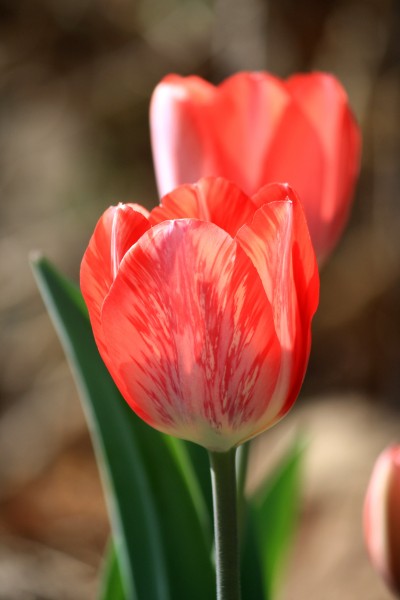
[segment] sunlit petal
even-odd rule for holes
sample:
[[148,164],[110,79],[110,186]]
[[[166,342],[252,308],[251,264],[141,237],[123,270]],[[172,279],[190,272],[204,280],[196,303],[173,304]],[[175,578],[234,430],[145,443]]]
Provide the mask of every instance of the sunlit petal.
[[310,324],[318,303],[318,291],[319,283],[317,267],[301,205],[293,191],[286,185],[272,185],[265,188],[259,192],[256,199],[258,204],[262,204],[263,195],[266,201],[256,213],[252,222],[242,227],[237,234],[237,239],[255,266],[262,280],[264,288],[273,308],[273,314],[276,331],[282,348],[282,358],[280,378],[268,411],[284,414],[295,400],[301,385],[309,355],[310,345]]
[[234,184],[222,178],[205,178],[195,184],[182,186],[162,198],[161,205],[153,210],[149,218],[152,225],[170,219],[187,218],[195,218],[205,221],[211,221],[233,236],[242,225],[250,220],[254,214],[256,208],[253,202]]
[[88,306],[93,329],[102,357],[106,354],[104,342],[100,325],[100,316],[102,305],[112,285],[122,259],[127,251],[142,235],[151,225],[142,213],[138,211],[138,205],[119,205],[108,208],[98,222],[82,261],[80,278],[82,293]]
[[254,434],[255,423],[266,410],[278,376],[280,363],[280,349],[275,331],[271,308],[257,272],[246,255],[230,236],[215,225],[187,219],[162,223],[146,233],[125,257],[103,309],[102,324],[109,354],[112,358],[117,385],[121,381],[127,384],[130,404],[144,419],[157,428],[217,450],[224,450]]

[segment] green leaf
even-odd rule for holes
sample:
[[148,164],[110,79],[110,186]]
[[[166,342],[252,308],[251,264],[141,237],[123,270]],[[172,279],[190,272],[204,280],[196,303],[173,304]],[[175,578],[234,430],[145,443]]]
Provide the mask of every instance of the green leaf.
[[209,528],[212,544],[213,538],[212,524],[213,514],[213,506],[209,458],[207,450],[203,447],[191,442],[185,442],[186,456],[189,460],[191,467],[192,476],[195,476],[201,495],[202,510],[203,518]]
[[33,269],[40,290],[68,358],[80,391],[106,493],[114,537],[126,598],[130,600],[177,600],[189,598],[200,600],[213,597],[214,575],[211,559],[211,536],[208,527],[208,514],[185,445],[150,428],[136,416],[121,397],[98,354],[84,303],[76,286],[62,276],[43,257],[33,260]]
[[[258,550],[260,565],[264,586],[264,600],[270,600],[275,597],[287,556],[294,534],[298,518],[299,510],[301,483],[301,470],[305,447],[305,443],[302,437],[298,437],[273,472],[268,478],[261,489],[250,502],[248,533],[253,542],[252,550],[248,548],[249,552]],[[252,598],[261,598],[259,585],[257,595]]]
[[271,600],[267,589],[265,589],[259,545],[255,529],[255,521],[251,512],[251,508],[248,501],[244,501],[243,510],[245,514],[244,523],[242,529],[241,554],[241,578],[242,598],[249,600]]
[[121,572],[119,565],[118,558],[114,545],[111,540],[106,551],[102,576],[99,598],[98,600],[126,600],[126,595],[124,590]]

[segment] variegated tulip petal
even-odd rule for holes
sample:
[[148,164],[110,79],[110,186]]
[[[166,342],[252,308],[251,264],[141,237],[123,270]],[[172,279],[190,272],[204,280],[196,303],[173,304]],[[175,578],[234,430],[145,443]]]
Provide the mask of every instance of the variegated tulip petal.
[[186,219],[164,222],[148,231],[126,255],[113,286],[104,304],[102,315],[102,326],[117,385],[126,383],[128,390],[127,402],[150,424],[165,432],[197,442],[211,449],[223,451],[257,433],[259,420],[265,413],[276,383],[280,367],[280,349],[275,330],[271,307],[256,269],[236,241],[214,224]]
[[150,215],[150,211],[141,205],[136,203],[121,203],[120,202],[119,207],[124,206],[126,206],[139,213],[144,217],[148,219]]
[[294,217],[292,235],[293,235],[292,244],[293,279],[298,299],[298,305],[303,316],[303,307],[311,307],[310,310],[305,312],[307,317],[303,329],[306,330],[309,325],[309,317],[315,313],[318,304],[319,294],[319,276],[315,253],[312,244],[303,206],[296,193],[288,184],[283,184],[275,183],[262,187],[252,199],[255,205],[261,207],[272,202],[287,201],[291,202]]
[[[267,202],[257,211],[251,224],[243,226],[237,234],[237,239],[255,266],[263,282],[264,288],[273,308],[274,323],[282,349],[282,360],[279,381],[265,417],[267,421],[273,413],[281,416],[286,413],[295,400],[303,379],[310,349],[310,324],[318,303],[318,271],[303,212],[297,198],[288,185],[267,186],[258,193],[257,202],[264,193]],[[281,196],[283,200],[270,202],[272,198]]]
[[99,221],[96,227],[83,258],[81,265],[80,279],[82,293],[88,307],[93,331],[103,359],[107,353],[104,343],[100,321],[100,316],[102,305],[112,285],[120,263],[128,249],[149,229],[150,225],[143,213],[137,210],[146,210],[136,205],[119,205],[108,208]]
[[234,184],[222,178],[204,178],[195,184],[182,186],[162,198],[160,206],[153,209],[149,218],[152,225],[169,219],[188,218],[195,218],[205,221],[209,221],[219,226],[232,236],[236,235],[238,229],[253,217],[256,207],[252,201]]

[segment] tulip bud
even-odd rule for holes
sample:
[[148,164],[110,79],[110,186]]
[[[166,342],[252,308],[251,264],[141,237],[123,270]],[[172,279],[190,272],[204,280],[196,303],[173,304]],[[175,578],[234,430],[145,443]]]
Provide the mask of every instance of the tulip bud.
[[366,544],[371,561],[376,569],[400,599],[400,446],[393,445],[384,450],[378,458],[375,464],[369,484],[364,505],[364,531]]

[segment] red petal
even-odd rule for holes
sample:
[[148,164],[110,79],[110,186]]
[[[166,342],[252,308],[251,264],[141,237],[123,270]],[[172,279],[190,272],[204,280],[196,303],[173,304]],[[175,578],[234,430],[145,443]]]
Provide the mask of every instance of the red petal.
[[287,83],[288,88],[297,104],[307,117],[318,136],[321,146],[321,155],[323,162],[322,178],[319,197],[315,194],[306,194],[304,189],[294,179],[289,181],[298,192],[303,202],[314,245],[320,258],[325,256],[331,251],[341,234],[349,213],[350,202],[359,168],[360,152],[360,136],[358,127],[349,108],[347,96],[342,86],[333,76],[323,73],[315,73],[307,75],[297,75],[290,78]]
[[289,184],[285,183],[272,183],[262,187],[257,193],[253,195],[251,199],[254,205],[259,208],[266,204],[273,202],[284,201],[288,201],[286,200],[297,202],[298,198],[296,194]]
[[266,180],[264,170],[265,156],[270,146],[277,126],[280,122],[291,100],[283,82],[269,73],[240,73],[224,81],[217,89],[209,119],[210,127],[215,130],[214,167],[215,173],[233,181],[249,195],[254,194],[259,188],[270,180]]
[[136,203],[128,203],[124,205],[122,204],[118,205],[121,206],[127,206],[136,212],[137,212],[143,215],[146,219],[149,219],[150,214],[149,210],[142,206]]
[[182,186],[162,198],[161,205],[151,211],[150,220],[152,225],[169,219],[190,218],[195,218],[205,221],[209,221],[217,225],[233,236],[241,226],[252,218],[256,208],[253,202],[234,184],[222,178],[206,178],[193,185]]
[[[309,354],[311,338],[310,333],[311,320],[318,303],[319,276],[315,257],[301,205],[293,191],[288,186],[274,185],[263,188],[257,195],[257,203],[261,205],[263,195],[267,203],[256,212],[252,224],[243,226],[237,234],[237,239],[255,266],[263,282],[264,288],[272,305],[275,327],[283,350],[280,378],[270,410],[283,415],[291,406],[296,398],[304,376]],[[290,199],[270,202],[272,198],[278,198],[284,196]]]
[[146,233],[125,257],[103,309],[102,318],[104,333],[117,385],[128,390],[126,400],[141,417],[158,429],[199,443],[214,450],[225,450],[256,433],[273,391],[280,365],[280,350],[275,333],[270,306],[257,273],[247,256],[229,235],[213,224],[189,219],[163,222]]
[[275,181],[287,182],[297,190],[304,203],[310,208],[309,212],[310,226],[317,230],[319,215],[319,204],[323,201],[321,193],[325,167],[320,140],[318,134],[314,129],[306,116],[296,103],[290,102],[275,129],[273,138],[267,152],[263,158],[263,184]]
[[126,252],[141,236],[150,226],[148,220],[138,210],[138,205],[121,205],[113,206],[107,209],[98,222],[81,264],[80,278],[81,290],[88,308],[94,334],[102,357],[106,354],[101,326],[101,310],[104,300],[112,285],[120,264]]
[[265,73],[240,73],[224,81],[218,88],[196,77],[183,78],[175,76],[166,77],[156,88],[152,98],[150,114],[153,154],[160,194],[165,194],[181,184],[191,183],[205,176],[222,176],[234,182],[247,193],[254,193],[265,181],[263,171],[264,155],[269,145],[277,123],[286,107],[291,101],[284,84],[277,78]]
[[210,103],[215,93],[215,87],[200,78],[192,76],[185,78],[174,75],[170,75],[162,80],[153,93],[150,108],[151,138],[154,162],[156,170],[159,195],[163,196],[181,184],[194,182],[202,177],[214,174],[213,170],[209,168],[209,158],[210,154],[207,140],[209,128],[204,120],[203,108]]

